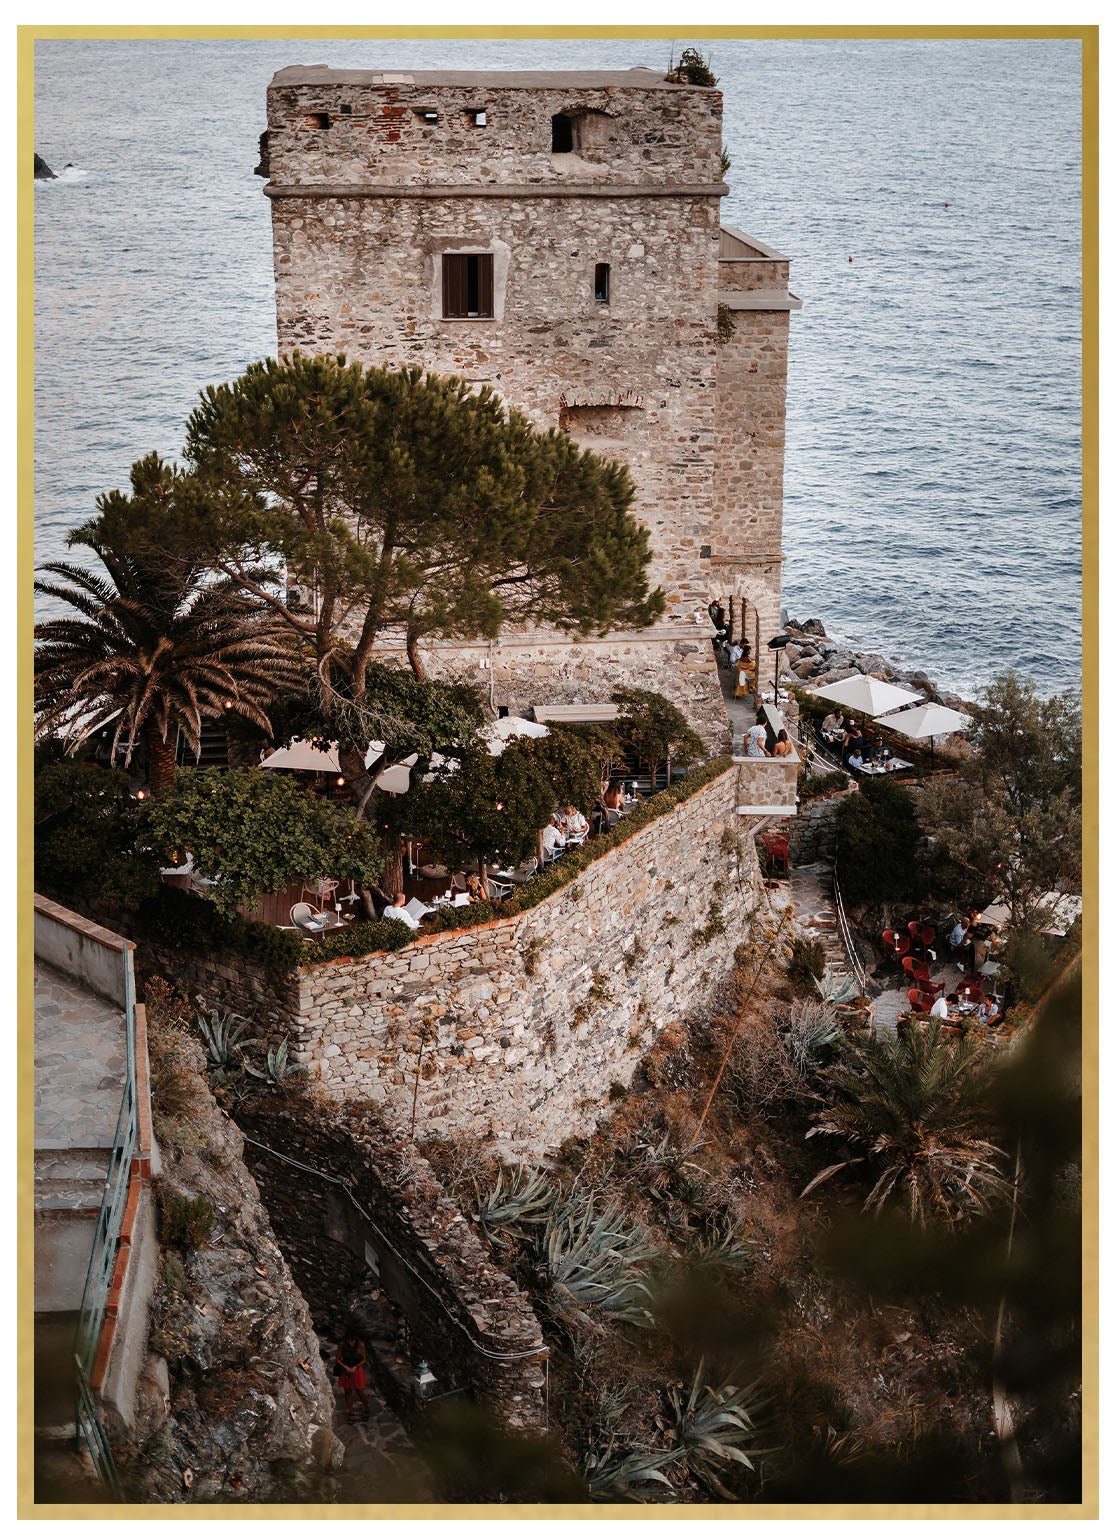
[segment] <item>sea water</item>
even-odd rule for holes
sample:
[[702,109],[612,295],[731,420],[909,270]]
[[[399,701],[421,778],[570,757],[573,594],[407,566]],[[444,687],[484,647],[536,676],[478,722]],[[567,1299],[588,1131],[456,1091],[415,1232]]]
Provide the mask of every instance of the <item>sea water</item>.
[[[694,42],[710,59],[725,98],[724,138],[732,159],[722,219],[793,257],[791,286],[805,305],[791,320],[785,491],[784,602],[792,617],[823,617],[831,634],[921,668],[960,693],[977,692],[1008,666],[1054,691],[1079,684],[1081,539],[1080,356],[1080,47],[1069,40],[704,41],[680,35],[672,52]],[[184,422],[202,386],[230,378],[275,349],[270,209],[254,170],[269,78],[283,65],[318,62],[357,68],[667,68],[672,45],[659,41],[41,41],[35,46],[36,147],[60,178],[36,184],[36,560],[64,556],[66,532],[92,515],[98,493],[125,484],[131,462],[153,449],[171,458],[181,450]]]

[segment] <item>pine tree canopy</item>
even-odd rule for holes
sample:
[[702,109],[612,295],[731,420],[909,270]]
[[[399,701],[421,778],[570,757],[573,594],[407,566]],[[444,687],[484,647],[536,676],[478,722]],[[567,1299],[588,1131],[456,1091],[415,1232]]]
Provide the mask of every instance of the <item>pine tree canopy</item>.
[[[236,574],[266,551],[281,555],[291,571],[313,580],[318,598],[315,617],[284,612],[289,623],[314,640],[320,666],[350,672],[353,699],[362,699],[372,648],[385,631],[404,633],[413,665],[423,637],[495,637],[505,623],[531,623],[580,632],[647,626],[664,610],[664,596],[646,585],[651,555],[648,534],[628,513],[635,490],[626,467],[580,448],[563,433],[540,432],[489,389],[411,369],[377,369],[335,358],[297,356],[254,364],[236,382],[206,389],[187,426],[186,451],[198,480],[210,490],[224,570]],[[337,651],[337,631],[342,628],[355,639],[347,659]]]

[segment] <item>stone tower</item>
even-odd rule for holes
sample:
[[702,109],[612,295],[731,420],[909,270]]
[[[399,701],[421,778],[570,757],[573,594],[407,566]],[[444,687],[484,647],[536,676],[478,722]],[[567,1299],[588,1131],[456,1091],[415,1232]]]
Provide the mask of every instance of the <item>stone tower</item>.
[[706,607],[711,597],[734,595],[749,638],[767,640],[779,623],[782,469],[788,312],[800,303],[787,292],[788,260],[752,239],[720,227],[722,99],[717,90],[669,81],[647,69],[612,72],[364,72],[313,66],[282,69],[270,85],[262,170],[272,202],[279,352],[338,352],[374,365],[416,365],[491,386],[541,428],[561,427],[585,446],[628,462],[639,493],[632,512],[650,531],[655,556],[651,579],[668,594],[667,614],[650,630],[583,639],[519,630],[490,643],[425,648],[430,673],[478,678],[492,703],[520,712],[549,704],[607,702],[617,684],[637,684],[670,695],[712,744],[724,741],[725,719]]

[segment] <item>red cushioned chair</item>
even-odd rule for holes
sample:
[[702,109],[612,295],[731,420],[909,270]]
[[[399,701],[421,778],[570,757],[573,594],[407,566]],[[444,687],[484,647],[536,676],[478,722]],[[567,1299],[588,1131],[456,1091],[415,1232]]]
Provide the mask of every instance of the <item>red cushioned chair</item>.
[[789,849],[787,836],[780,834],[764,834],[762,838],[764,846],[772,863],[780,865],[784,875],[788,876],[789,868]]
[[908,922],[908,930],[913,940],[925,947],[931,946],[935,940],[936,932],[934,927],[924,922]]
[[913,1010],[923,1013],[928,1013],[931,1009],[936,997],[935,993],[927,993],[917,988],[910,988],[907,992],[907,997]]
[[901,964],[904,972],[920,984],[928,983],[930,975],[929,965],[925,960],[911,955],[902,957]]

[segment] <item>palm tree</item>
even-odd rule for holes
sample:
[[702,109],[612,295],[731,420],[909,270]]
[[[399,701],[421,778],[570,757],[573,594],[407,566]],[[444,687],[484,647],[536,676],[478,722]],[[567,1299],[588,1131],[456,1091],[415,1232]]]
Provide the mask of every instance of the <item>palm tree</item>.
[[122,743],[127,766],[141,741],[146,747],[150,785],[156,794],[174,782],[177,732],[198,755],[203,719],[232,712],[269,732],[265,708],[279,690],[302,685],[304,673],[284,631],[230,581],[210,582],[203,561],[178,549],[157,551],[138,540],[131,550],[126,538],[106,536],[103,520],[96,519],[71,533],[68,544],[88,546],[100,560],[104,574],[66,562],[46,563],[40,570],[61,581],[35,581],[36,591],[66,602],[81,618],[48,619],[35,626],[36,735],[48,734],[65,724],[70,751],[115,720],[113,751]]
[[848,1060],[824,1073],[832,1104],[816,1116],[807,1138],[817,1134],[838,1138],[864,1153],[837,1162],[819,1173],[803,1191],[803,1196],[838,1171],[866,1161],[878,1174],[864,1204],[865,1210],[879,1210],[890,1198],[903,1198],[911,1219],[923,1224],[931,1218],[951,1225],[986,1209],[996,1199],[1009,1195],[1010,1185],[1002,1173],[1003,1151],[987,1139],[986,1069],[975,1044],[944,1039],[934,1021],[926,1029],[866,1042],[854,1048]]

